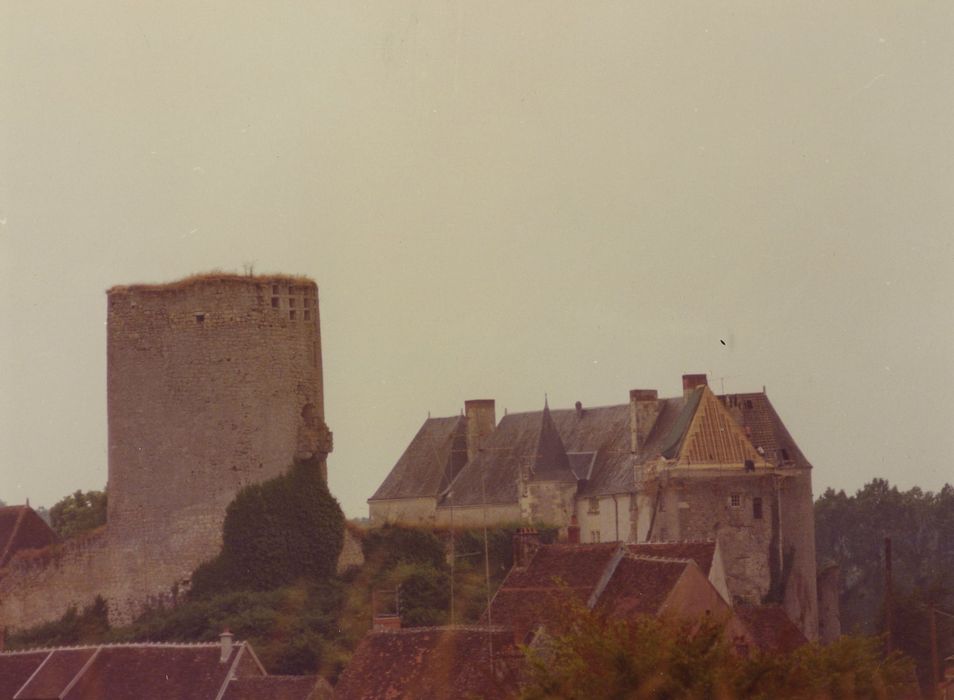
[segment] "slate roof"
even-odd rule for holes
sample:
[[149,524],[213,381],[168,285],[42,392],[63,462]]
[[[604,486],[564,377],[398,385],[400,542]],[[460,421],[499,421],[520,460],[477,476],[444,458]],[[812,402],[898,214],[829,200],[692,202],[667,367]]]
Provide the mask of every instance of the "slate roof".
[[28,506],[7,506],[0,508],[0,568],[6,565],[12,556],[18,551],[25,549],[33,549],[42,548],[55,543],[58,539],[55,533],[35,511]]
[[627,555],[619,561],[609,581],[599,597],[595,608],[614,616],[630,618],[639,615],[656,615],[682,575],[692,563],[685,560],[668,560]]
[[445,418],[428,418],[397,462],[385,480],[369,500],[429,497],[435,497],[447,487],[467,461],[466,429],[467,419],[463,415]]
[[[265,676],[265,671],[247,643],[234,643],[229,658],[221,662],[221,644],[146,644],[108,645],[0,653],[0,700],[45,700],[49,698],[68,700],[169,700],[215,699],[224,691],[230,677],[240,679]],[[273,697],[282,700],[303,700],[323,697],[311,694],[317,683],[313,676],[309,681],[275,679],[274,685],[258,684],[259,689],[268,686],[268,692],[255,695],[225,695],[232,698],[253,697]]]
[[637,556],[689,560],[693,560],[707,578],[711,569],[716,547],[715,541],[692,541],[685,542],[634,543],[626,545],[628,552]]
[[[636,467],[660,456],[673,459],[679,452],[704,391],[700,386],[687,397],[662,398],[658,400],[659,414],[639,454],[631,454],[629,404],[577,409],[554,409],[505,415],[472,460],[460,462],[461,450],[466,451],[466,417],[428,419],[372,499],[430,497],[440,493],[439,506],[509,505],[518,502],[520,476],[535,471],[537,479],[577,479],[581,498],[632,492],[636,489]],[[791,437],[765,393],[746,393],[716,396],[743,429],[755,448],[761,448],[767,461],[778,467],[812,467]],[[456,421],[464,421],[456,451],[457,461],[450,462],[446,439],[455,429]],[[561,443],[568,462],[565,466],[557,442]],[[435,455],[434,445],[445,445],[445,450]],[[457,474],[446,490],[447,474]],[[556,435],[549,430],[552,422]]]
[[[335,687],[334,698],[338,700],[454,700],[471,697],[507,698],[516,695],[520,653],[513,647],[511,631],[498,627],[442,627],[438,628],[416,628],[371,632],[361,641]],[[491,644],[494,651],[494,666],[490,662]]]
[[788,653],[809,642],[807,638],[785,612],[782,607],[775,605],[766,605],[762,606],[739,606],[735,608],[735,613],[750,632],[754,641],[763,652],[770,653]]

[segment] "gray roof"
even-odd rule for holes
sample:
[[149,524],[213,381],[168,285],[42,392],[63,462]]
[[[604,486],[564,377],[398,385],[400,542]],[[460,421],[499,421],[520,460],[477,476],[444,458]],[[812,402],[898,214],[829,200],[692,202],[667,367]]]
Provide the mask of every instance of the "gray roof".
[[[535,480],[568,479],[574,477],[579,480],[579,495],[592,497],[633,491],[636,487],[636,466],[660,455],[671,458],[678,453],[703,391],[697,388],[687,399],[680,397],[659,399],[659,415],[639,455],[633,455],[630,443],[630,404],[582,409],[561,409],[509,414],[504,416],[493,433],[485,438],[476,457],[455,469],[441,471],[434,465],[446,463],[431,459],[419,443],[422,434],[438,431],[434,421],[466,421],[461,417],[428,420],[373,499],[424,497],[441,493],[440,505],[514,504],[518,501],[520,473],[530,474]],[[779,467],[810,467],[764,393],[718,395],[731,415],[750,437],[753,446],[762,450],[767,461]],[[449,489],[436,489],[435,485],[446,481],[434,476],[455,473]],[[441,424],[449,436],[454,426]],[[408,457],[411,453],[421,455],[419,460]],[[427,445],[440,441],[432,436]]]
[[379,488],[369,500],[378,500],[425,497],[435,497],[449,485],[467,461],[466,430],[467,420],[463,415],[445,418],[428,418]]

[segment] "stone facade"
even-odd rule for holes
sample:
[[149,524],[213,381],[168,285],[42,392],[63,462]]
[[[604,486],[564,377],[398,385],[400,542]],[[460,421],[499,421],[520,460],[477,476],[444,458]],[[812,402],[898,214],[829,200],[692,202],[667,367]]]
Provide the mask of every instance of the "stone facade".
[[107,597],[113,622],[125,622],[148,601],[171,600],[188,585],[192,570],[219,551],[226,506],[243,486],[275,477],[295,461],[313,463],[326,477],[326,459],[333,446],[324,416],[318,289],[312,280],[285,276],[255,277],[209,273],[169,284],[116,287],[107,292],[107,389],[109,434],[108,523],[93,555],[70,554],[61,567],[44,573],[7,572],[0,601],[0,622],[16,628],[59,617],[70,602],[99,593]]

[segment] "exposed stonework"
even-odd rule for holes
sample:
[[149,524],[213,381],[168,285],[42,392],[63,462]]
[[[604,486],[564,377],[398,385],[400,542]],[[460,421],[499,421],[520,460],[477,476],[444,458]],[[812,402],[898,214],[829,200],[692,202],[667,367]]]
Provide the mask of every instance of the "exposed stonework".
[[294,460],[315,464],[326,478],[326,458],[333,444],[324,416],[318,289],[313,281],[299,277],[207,274],[169,284],[116,287],[107,292],[107,389],[109,433],[108,530],[97,539],[96,555],[73,550],[56,569],[28,574],[16,568],[0,584],[0,623],[19,628],[59,617],[71,602],[84,604],[98,593],[107,597],[113,622],[125,622],[150,600],[169,600],[187,585],[194,567],[218,553],[226,506],[243,486],[280,475]]

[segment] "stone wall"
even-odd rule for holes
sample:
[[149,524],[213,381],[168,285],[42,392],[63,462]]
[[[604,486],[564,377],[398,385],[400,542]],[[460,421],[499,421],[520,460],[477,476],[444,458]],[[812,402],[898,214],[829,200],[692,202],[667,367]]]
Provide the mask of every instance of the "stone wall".
[[437,499],[433,497],[416,498],[377,500],[369,502],[369,514],[371,522],[376,526],[386,524],[397,524],[417,526],[433,526],[437,520]]
[[318,461],[325,474],[325,456],[331,446],[324,416],[317,286],[309,280],[283,277],[261,278],[213,275],[166,285],[113,288],[108,294],[108,334],[109,510],[111,565],[126,571],[124,597],[149,596],[186,582],[193,568],[219,551],[225,508],[241,487],[280,475],[296,459]]

